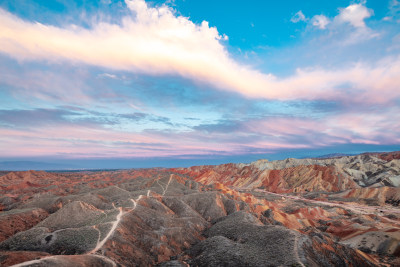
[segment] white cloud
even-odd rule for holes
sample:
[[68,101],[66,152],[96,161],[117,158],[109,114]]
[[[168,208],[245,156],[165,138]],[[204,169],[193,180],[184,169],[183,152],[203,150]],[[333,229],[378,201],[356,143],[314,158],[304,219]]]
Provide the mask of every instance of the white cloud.
[[305,21],[307,20],[305,16],[301,10],[299,11],[291,18],[291,22],[296,23],[300,22],[301,21]]
[[334,23],[337,27],[341,25],[345,25],[347,24],[351,25],[354,30],[351,33],[346,39],[344,39],[342,43],[345,45],[358,43],[362,41],[378,37],[380,34],[368,27],[365,23],[365,19],[369,18],[374,14],[373,10],[368,8],[364,4],[367,2],[363,1],[362,3],[349,5],[348,7],[339,9],[339,13],[334,19]]
[[[390,102],[395,97],[400,97],[400,90],[398,90],[398,78],[400,74],[400,58],[391,58],[383,63],[378,63],[374,66],[362,64],[337,70],[327,70],[321,69],[299,70],[290,77],[280,79],[271,74],[266,74],[237,62],[230,56],[222,43],[227,37],[219,34],[216,28],[210,27],[206,21],[197,26],[187,18],[175,15],[174,11],[166,6],[151,8],[142,0],[127,0],[128,6],[134,15],[123,18],[121,25],[102,22],[92,25],[91,29],[81,28],[76,26],[63,28],[25,21],[5,11],[0,9],[0,52],[7,54],[20,60],[44,60],[52,62],[73,61],[113,69],[157,75],[177,75],[250,97],[285,100],[300,99],[320,99],[367,102]],[[365,14],[357,18],[366,18]]]
[[114,74],[105,73],[101,73],[103,74],[97,75],[101,78],[105,78],[114,79],[118,79],[118,76]]
[[310,20],[312,21],[312,25],[320,29],[325,29],[326,27],[330,22],[330,21],[326,16],[322,15],[316,15]]
[[353,4],[349,6],[348,7],[339,9],[339,15],[334,18],[339,22],[348,23],[357,28],[365,28],[366,26],[364,20],[372,16],[373,14],[373,10],[369,9],[362,4]]
[[[366,25],[365,20],[373,15],[373,10],[366,7],[366,1],[362,1],[357,4],[352,4],[344,8],[339,8],[339,14],[333,18],[329,18],[323,15],[317,15],[313,16],[310,22],[313,26],[322,29],[329,29],[331,34],[337,35],[338,33],[341,34],[341,45],[351,45],[380,36],[380,34],[370,28]],[[387,18],[384,19],[390,19],[388,16]]]
[[0,9],[0,51],[22,60],[45,60],[57,62],[63,59],[111,68],[132,71],[140,71],[153,74],[173,74],[177,73],[187,77],[210,80],[217,79],[209,76],[209,71],[221,65],[236,65],[229,57],[225,47],[219,42],[229,38],[225,35],[220,36],[216,28],[210,27],[205,20],[199,25],[194,24],[187,18],[175,15],[171,9],[165,6],[157,8],[149,8],[143,0],[126,1],[133,15],[122,18],[122,26],[103,22],[93,24],[91,30],[72,25],[64,28],[28,22]]
[[400,23],[400,18],[399,20],[400,14],[400,1],[396,0],[391,0],[393,1],[390,1],[388,9],[389,9],[388,14],[389,15],[385,17],[382,19],[386,21],[390,21],[394,20],[398,23]]

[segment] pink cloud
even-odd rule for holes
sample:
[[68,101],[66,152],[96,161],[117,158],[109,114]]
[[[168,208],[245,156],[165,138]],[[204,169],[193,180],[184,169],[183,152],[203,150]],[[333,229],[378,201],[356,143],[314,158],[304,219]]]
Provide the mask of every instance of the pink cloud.
[[[70,61],[99,66],[111,69],[145,73],[153,75],[180,75],[187,78],[209,84],[220,89],[239,93],[248,97],[283,100],[302,99],[310,100],[319,99],[376,103],[387,103],[400,96],[398,88],[400,73],[400,57],[389,57],[373,65],[360,62],[354,66],[331,70],[318,68],[300,69],[292,76],[285,78],[279,78],[269,73],[265,73],[237,62],[229,54],[222,41],[227,39],[224,35],[220,35],[216,28],[210,26],[205,21],[198,25],[184,17],[176,15],[171,8],[164,6],[154,8],[150,7],[142,0],[125,0],[132,14],[122,19],[122,25],[100,22],[93,24],[89,30],[75,25],[60,27],[25,21],[6,11],[0,9],[0,51],[20,60],[45,60],[51,62]],[[363,21],[367,16],[363,8],[357,8],[357,13],[347,12],[347,7],[343,12],[343,19],[361,28]]]
[[41,156],[58,155],[68,157],[158,157],[192,155],[207,155],[211,154],[220,155],[233,155],[247,153],[267,153],[275,150],[287,149],[315,148],[340,144],[357,143],[387,145],[400,143],[400,109],[395,106],[379,112],[373,111],[363,111],[329,116],[317,119],[294,117],[278,118],[274,117],[250,120],[246,122],[232,134],[217,132],[187,131],[166,133],[162,132],[131,132],[113,129],[109,129],[71,125],[47,126],[21,130],[0,128],[0,157],[27,156]]

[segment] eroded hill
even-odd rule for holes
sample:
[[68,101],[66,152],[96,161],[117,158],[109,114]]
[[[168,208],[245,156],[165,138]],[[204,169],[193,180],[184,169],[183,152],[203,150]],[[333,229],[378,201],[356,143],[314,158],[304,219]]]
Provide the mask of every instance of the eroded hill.
[[398,184],[399,166],[397,153],[388,153],[328,159],[292,159],[271,162],[263,160],[247,164],[232,164],[173,169],[146,169],[97,172],[59,173],[35,172],[10,172],[0,177],[0,243],[0,266],[55,266],[184,266],[188,264],[192,266],[377,266],[385,263],[394,266],[400,264],[400,210],[397,206],[400,194]]

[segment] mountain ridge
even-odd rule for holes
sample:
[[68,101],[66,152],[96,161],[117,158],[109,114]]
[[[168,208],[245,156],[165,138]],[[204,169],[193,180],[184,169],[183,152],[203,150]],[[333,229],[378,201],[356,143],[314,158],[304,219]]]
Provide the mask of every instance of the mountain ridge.
[[248,164],[231,164],[196,166],[185,168],[157,168],[105,171],[61,172],[29,171],[5,173],[0,178],[0,265],[5,266],[47,266],[51,265],[70,266],[222,266],[264,266],[378,266],[382,264],[393,266],[400,264],[400,188],[397,183],[399,152],[383,154],[349,156],[332,159],[289,159],[278,161],[259,160]]

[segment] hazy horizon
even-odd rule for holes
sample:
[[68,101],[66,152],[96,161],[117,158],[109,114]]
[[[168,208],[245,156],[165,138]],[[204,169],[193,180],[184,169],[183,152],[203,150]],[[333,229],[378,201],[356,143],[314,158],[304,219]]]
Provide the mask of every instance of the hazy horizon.
[[400,2],[395,0],[283,1],[188,1],[178,0],[26,1],[5,0],[0,2],[0,161],[26,160],[95,168],[124,166],[143,167],[195,165],[234,162],[249,162],[258,158],[279,159],[290,157],[318,156],[331,153],[356,153],[400,150]]
[[250,163],[254,161],[262,159],[273,160],[281,160],[289,158],[309,158],[318,157],[335,154],[352,155],[356,155],[369,152],[391,152],[400,150],[400,146],[391,147],[377,146],[372,146],[360,147],[354,146],[351,150],[342,148],[333,148],[322,150],[308,150],[288,151],[276,153],[264,154],[239,155],[233,156],[209,155],[205,156],[199,155],[187,155],[183,157],[175,157],[171,158],[167,157],[141,158],[66,158],[43,157],[27,158],[22,157],[18,158],[0,158],[0,170],[9,171],[32,170],[49,170],[54,171],[61,170],[85,170],[108,169],[121,169],[150,168],[163,167],[167,168],[196,166],[203,165],[216,165],[230,163]]

